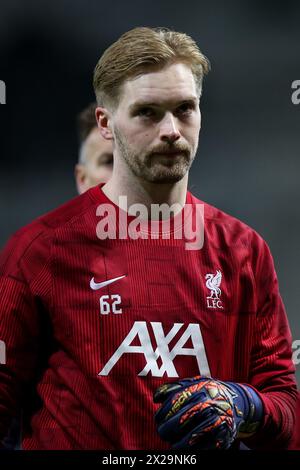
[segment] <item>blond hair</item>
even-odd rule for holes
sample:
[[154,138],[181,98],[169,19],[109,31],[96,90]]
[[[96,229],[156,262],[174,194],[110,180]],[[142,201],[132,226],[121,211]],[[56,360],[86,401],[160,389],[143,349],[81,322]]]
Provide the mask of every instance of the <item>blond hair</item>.
[[210,64],[208,60],[202,53],[193,39],[187,34],[169,30],[165,28],[159,28],[137,27],[125,33],[105,51],[99,60],[95,68],[93,83],[98,104],[105,105],[116,106],[120,97],[122,84],[129,79],[151,71],[159,70],[168,65],[178,62],[186,64],[191,70],[194,76],[198,92],[200,97],[202,86],[203,76],[208,73],[210,69]]

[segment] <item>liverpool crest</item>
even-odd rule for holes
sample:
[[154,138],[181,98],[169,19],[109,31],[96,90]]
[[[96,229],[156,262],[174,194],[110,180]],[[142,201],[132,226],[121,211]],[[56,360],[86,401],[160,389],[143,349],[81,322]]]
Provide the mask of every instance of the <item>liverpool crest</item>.
[[222,274],[220,270],[216,270],[216,274],[213,274],[209,273],[205,275],[206,283],[206,287],[210,290],[210,294],[207,298],[207,307],[210,308],[217,308],[222,309],[223,307],[220,298],[222,292],[220,287],[222,279]]

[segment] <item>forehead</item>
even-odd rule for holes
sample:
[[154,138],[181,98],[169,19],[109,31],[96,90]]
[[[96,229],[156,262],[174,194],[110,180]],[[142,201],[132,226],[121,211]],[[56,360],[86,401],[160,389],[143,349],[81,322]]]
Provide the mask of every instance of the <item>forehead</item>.
[[149,72],[129,80],[124,83],[120,102],[124,105],[131,106],[137,103],[152,103],[163,104],[177,102],[189,99],[197,99],[198,95],[194,77],[190,68],[184,64],[180,63],[175,63],[164,68],[158,71]]

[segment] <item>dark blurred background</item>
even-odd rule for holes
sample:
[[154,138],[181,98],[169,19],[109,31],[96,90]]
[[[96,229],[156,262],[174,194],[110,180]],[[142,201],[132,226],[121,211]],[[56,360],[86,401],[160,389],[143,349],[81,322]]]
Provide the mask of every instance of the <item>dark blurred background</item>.
[[[93,69],[104,49],[122,33],[135,26],[164,26],[189,33],[212,62],[212,70],[205,82],[202,103],[203,124],[197,160],[191,172],[190,187],[195,195],[241,219],[259,232],[269,244],[275,261],[282,295],[287,309],[294,340],[300,339],[300,297],[298,268],[299,262],[300,218],[298,207],[300,195],[299,175],[300,165],[300,105],[293,105],[291,83],[300,78],[300,1],[185,1],[174,0],[154,1],[76,1],[0,0],[0,79],[6,82],[7,104],[0,106],[0,171],[0,211],[1,215],[0,246],[4,244],[12,232],[30,221],[76,195],[73,171],[77,158],[76,114],[94,99],[92,84]],[[296,373],[300,385],[300,365]]]

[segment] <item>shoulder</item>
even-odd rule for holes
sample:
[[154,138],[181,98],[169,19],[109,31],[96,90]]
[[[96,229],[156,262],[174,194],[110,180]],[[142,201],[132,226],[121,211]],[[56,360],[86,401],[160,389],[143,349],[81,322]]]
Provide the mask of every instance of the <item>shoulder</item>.
[[4,276],[7,275],[13,276],[18,278],[19,273],[23,266],[30,266],[30,270],[33,272],[41,266],[45,264],[51,253],[51,248],[57,232],[64,227],[83,216],[83,214],[94,207],[96,203],[91,197],[89,190],[88,192],[74,198],[50,212],[39,217],[13,234],[1,252],[0,257],[0,275]]
[[224,248],[226,247],[232,249],[244,248],[255,256],[255,253],[265,251],[269,252],[268,245],[261,235],[255,230],[244,222],[212,205],[198,199],[192,195],[191,196],[192,204],[202,204],[204,211],[204,224],[205,236],[208,242],[219,248]]

